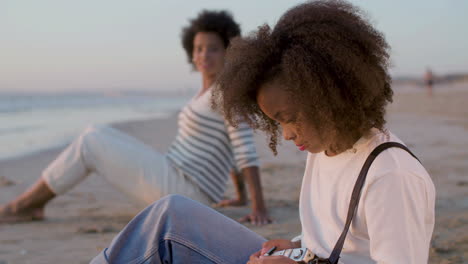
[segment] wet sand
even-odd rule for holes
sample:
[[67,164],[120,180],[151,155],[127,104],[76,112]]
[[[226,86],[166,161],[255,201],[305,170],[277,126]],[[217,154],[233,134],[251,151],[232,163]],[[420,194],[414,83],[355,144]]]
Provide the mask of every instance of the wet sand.
[[[436,186],[437,193],[436,214],[436,225],[433,237],[429,263],[466,263],[468,259],[468,106],[468,83],[455,89],[451,87],[435,87],[434,97],[428,97],[424,90],[409,92],[400,91],[395,93],[394,102],[388,109],[388,128],[402,139],[419,157],[430,174]],[[96,175],[92,175],[70,192],[53,200],[46,209],[46,221],[7,225],[0,225],[0,264],[86,263],[103,249],[119,231],[141,208],[134,204]],[[265,197],[271,215],[275,220],[275,224],[259,227],[246,225],[267,238],[291,238],[300,233],[300,224],[298,218],[298,202],[300,186],[305,163],[306,154],[298,151],[293,144],[286,142],[279,148],[279,156],[273,157],[267,146],[265,137],[259,133],[256,137],[258,149],[262,162],[261,171]],[[0,203],[4,203],[27,188],[39,175],[41,170],[60,152],[61,147],[10,160],[0,161]],[[165,151],[174,137],[176,129],[176,117],[164,119],[144,120],[115,124],[117,128],[136,137],[160,151]],[[217,209],[228,216],[237,219],[249,212],[250,208],[246,207]],[[231,184],[225,196],[231,197],[234,193]]]

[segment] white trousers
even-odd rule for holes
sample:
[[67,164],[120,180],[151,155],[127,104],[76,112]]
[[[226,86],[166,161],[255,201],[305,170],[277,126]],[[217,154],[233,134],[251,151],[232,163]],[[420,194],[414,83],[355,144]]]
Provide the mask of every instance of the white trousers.
[[168,160],[166,156],[158,152],[134,138],[108,126],[90,126],[51,163],[42,173],[42,177],[54,193],[58,195],[62,194],[69,190],[82,181],[93,172],[104,178],[113,186],[137,202],[148,205],[168,194],[180,194],[209,205],[212,200],[206,195],[199,188]]

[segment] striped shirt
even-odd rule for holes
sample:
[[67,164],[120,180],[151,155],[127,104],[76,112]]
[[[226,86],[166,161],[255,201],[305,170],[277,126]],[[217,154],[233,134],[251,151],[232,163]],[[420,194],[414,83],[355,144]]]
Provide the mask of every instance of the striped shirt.
[[195,183],[198,185],[203,192],[216,202],[220,201],[225,190],[230,171],[234,168],[238,171],[248,167],[259,166],[258,157],[255,147],[252,129],[246,124],[241,124],[236,128],[228,124],[224,119],[221,114],[212,110],[210,101],[211,95],[211,89],[199,97],[191,100],[181,111],[178,118],[178,132],[175,140],[169,149],[167,156],[175,165],[179,169]]

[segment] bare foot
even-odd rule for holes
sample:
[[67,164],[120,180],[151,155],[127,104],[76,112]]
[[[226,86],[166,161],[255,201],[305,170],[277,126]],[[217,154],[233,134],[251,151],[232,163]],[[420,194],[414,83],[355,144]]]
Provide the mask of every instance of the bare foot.
[[218,203],[215,205],[218,207],[222,207],[237,206],[243,206],[247,204],[246,199],[240,199],[236,198],[238,199],[230,199],[222,200]]
[[35,221],[43,220],[44,218],[44,207],[37,208],[33,208],[20,211],[16,211],[11,207],[13,206],[6,205],[8,206],[0,207],[0,224],[8,224],[24,222]]
[[9,202],[5,205],[0,207],[0,224],[7,223],[15,223],[29,221],[35,221],[44,219],[44,207],[49,201],[55,197],[55,195],[50,189],[43,179],[39,178],[30,188],[20,195],[13,200]]

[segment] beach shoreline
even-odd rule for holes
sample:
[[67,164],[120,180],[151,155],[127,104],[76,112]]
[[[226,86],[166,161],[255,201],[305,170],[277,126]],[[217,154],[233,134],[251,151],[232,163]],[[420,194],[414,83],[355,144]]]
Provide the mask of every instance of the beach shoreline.
[[[446,90],[436,88],[433,97],[428,97],[424,90],[406,93],[399,90],[395,92],[394,103],[388,107],[388,128],[406,143],[422,161],[434,181],[437,193],[436,210],[436,224],[431,246],[431,255],[429,263],[464,263],[468,258],[468,163],[468,106],[465,102],[468,98],[468,83],[466,89]],[[68,193],[53,200],[46,209],[46,221],[8,225],[0,225],[0,264],[30,263],[38,264],[55,262],[78,263],[86,263],[108,244],[123,226],[142,208],[136,205],[97,176],[91,174],[89,178]],[[275,158],[266,145],[267,140],[261,132],[255,136],[262,164],[261,171],[266,201],[271,215],[275,220],[275,224],[259,227],[247,226],[267,238],[291,238],[301,233],[298,210],[299,191],[305,164],[306,153],[301,152],[292,144],[285,141],[279,149],[279,155]],[[57,147],[11,159],[0,160],[0,175],[13,182],[12,186],[0,186],[0,205],[26,189],[39,176],[41,171],[64,147]],[[111,125],[139,139],[159,151],[165,152],[174,137],[177,126],[175,114],[167,118],[127,121]],[[250,211],[249,206],[237,208],[222,208],[217,210],[236,220]],[[232,197],[234,191],[230,183],[226,196]]]

